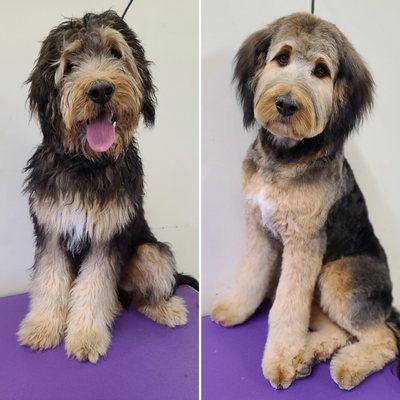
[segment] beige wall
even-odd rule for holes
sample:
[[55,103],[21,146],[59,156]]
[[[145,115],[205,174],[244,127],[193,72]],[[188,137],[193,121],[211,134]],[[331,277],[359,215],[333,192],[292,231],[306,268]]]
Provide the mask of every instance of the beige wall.
[[[216,297],[232,282],[243,248],[244,219],[240,190],[240,174],[241,162],[249,145],[255,136],[255,131],[245,132],[241,124],[242,117],[231,83],[233,57],[242,42],[249,34],[271,22],[278,17],[297,11],[310,11],[310,1],[276,0],[259,0],[237,1],[221,0],[203,0],[202,11],[202,65],[203,69],[202,96],[202,200],[202,288],[203,312],[207,313]],[[400,87],[400,28],[398,22],[400,11],[400,2],[393,0],[384,2],[377,0],[316,0],[316,14],[333,22],[344,32],[369,64],[376,82],[376,98],[374,110],[356,135],[348,142],[346,153],[358,181],[365,195],[374,227],[388,254],[394,289],[395,303],[400,306],[400,188],[400,162],[398,157],[400,142],[398,91]]]
[[[177,256],[178,269],[198,276],[198,225],[197,221],[198,185],[197,181],[198,151],[198,13],[196,1],[178,0],[135,1],[126,18],[144,44],[148,58],[154,62],[152,69],[155,83],[158,88],[158,102],[156,125],[152,130],[139,129],[139,139],[146,177],[146,213],[151,226],[159,239],[171,243]],[[59,23],[63,16],[81,16],[86,11],[101,11],[112,8],[121,14],[128,1],[70,0],[69,1],[1,2],[0,45],[1,49],[0,78],[1,97],[0,123],[0,296],[26,291],[28,286],[29,269],[33,260],[33,247],[32,230],[28,213],[27,200],[21,193],[23,177],[22,170],[26,161],[40,141],[39,128],[34,121],[29,122],[25,106],[26,92],[23,82],[27,78],[37,56],[41,41],[53,26]]]

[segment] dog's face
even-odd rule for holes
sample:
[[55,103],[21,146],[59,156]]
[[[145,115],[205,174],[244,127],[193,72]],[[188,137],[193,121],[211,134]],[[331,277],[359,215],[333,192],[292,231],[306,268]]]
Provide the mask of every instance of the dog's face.
[[257,72],[257,80],[255,84],[254,107],[255,118],[260,125],[275,135],[298,140],[317,135],[323,131],[331,114],[333,99],[333,79],[337,71],[337,53],[327,37],[319,41],[315,34],[306,34],[301,37],[293,37],[290,32],[284,31],[271,44],[265,62],[265,66]]
[[278,137],[298,141],[316,136],[327,130],[329,126],[337,126],[347,133],[354,127],[372,103],[372,78],[361,59],[344,36],[334,25],[307,14],[295,14],[280,19],[265,29],[257,32],[248,38],[239,51],[236,59],[235,78],[238,83],[238,89],[244,111],[244,125],[248,126],[256,122],[269,132]]
[[108,157],[117,158],[126,148],[132,138],[133,132],[142,114],[147,125],[154,123],[154,90],[143,49],[135,35],[116,13],[110,11],[99,15],[87,14],[84,18],[64,22],[52,31],[43,43],[38,60],[30,78],[30,91],[29,98],[32,111],[38,113],[45,138],[55,134],[67,152],[74,153],[80,152],[89,159]]

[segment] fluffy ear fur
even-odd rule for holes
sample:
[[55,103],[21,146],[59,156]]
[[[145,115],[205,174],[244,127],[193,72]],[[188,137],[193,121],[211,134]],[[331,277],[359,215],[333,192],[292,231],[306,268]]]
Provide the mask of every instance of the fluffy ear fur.
[[256,73],[265,63],[266,58],[272,38],[280,20],[279,20],[265,29],[260,30],[254,33],[245,40],[235,57],[235,64],[233,80],[237,83],[237,93],[243,109],[243,123],[246,128],[251,126],[255,123],[254,112],[254,89],[253,79]]
[[330,125],[340,132],[346,137],[353,129],[357,127],[364,117],[369,111],[373,102],[373,91],[374,83],[372,77],[363,60],[346,38],[342,37],[338,44],[339,52],[339,66],[334,88],[334,107]]
[[57,67],[56,62],[61,56],[63,42],[64,32],[68,29],[64,23],[58,27],[52,30],[42,44],[39,55],[33,70],[26,83],[29,84],[28,101],[31,114],[36,114],[40,122],[45,139],[54,129],[53,124],[59,120],[58,101],[58,91],[56,87],[54,78]]

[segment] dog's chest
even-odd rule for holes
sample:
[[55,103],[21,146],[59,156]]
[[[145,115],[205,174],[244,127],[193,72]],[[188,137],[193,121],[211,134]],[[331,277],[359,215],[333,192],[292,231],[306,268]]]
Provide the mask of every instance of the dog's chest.
[[272,235],[277,238],[292,237],[307,235],[317,231],[322,227],[326,220],[327,213],[335,197],[333,191],[327,190],[324,185],[302,184],[280,185],[257,177],[254,182],[249,182],[245,190],[246,199],[250,207],[255,207],[259,212],[260,224]]
[[259,209],[260,213],[260,222],[263,227],[271,233],[274,237],[278,238],[279,236],[278,230],[274,223],[275,218],[277,210],[277,206],[274,201],[274,199],[265,194],[265,190],[260,189],[258,192],[254,192],[250,198],[250,202]]
[[132,205],[127,199],[113,200],[101,205],[91,202],[86,202],[76,199],[61,199],[57,201],[53,201],[49,199],[38,199],[32,198],[32,209],[38,220],[39,224],[45,227],[47,231],[61,237],[66,238],[66,244],[69,249],[73,250],[80,246],[82,242],[87,239],[99,242],[108,240],[114,235],[123,229],[134,216],[134,210]]
[[250,206],[256,208],[259,212],[260,223],[273,237],[280,238],[280,230],[277,221],[279,220],[280,212],[279,204],[276,200],[276,196],[269,192],[266,187],[262,187],[249,192],[247,195],[247,200]]

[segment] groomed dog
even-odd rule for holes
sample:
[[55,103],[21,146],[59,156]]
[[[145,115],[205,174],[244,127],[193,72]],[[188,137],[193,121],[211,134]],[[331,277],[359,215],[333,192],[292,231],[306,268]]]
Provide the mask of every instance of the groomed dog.
[[399,318],[392,307],[391,282],[385,253],[376,236],[369,220],[365,201],[343,152],[344,141],[368,111],[372,103],[373,81],[363,61],[342,33],[332,24],[307,14],[295,14],[279,19],[269,26],[251,35],[243,44],[237,55],[234,75],[244,113],[244,126],[248,127],[256,123],[260,126],[258,136],[249,150],[243,165],[243,190],[246,206],[246,253],[235,284],[227,296],[217,302],[212,312],[213,320],[228,327],[244,322],[256,309],[266,296],[274,298],[269,317],[269,334],[262,362],[263,373],[274,388],[287,388],[295,378],[309,374],[313,363],[331,358],[331,376],[341,389],[350,389],[395,358],[397,353],[396,335],[400,330]]
[[155,116],[155,93],[144,50],[135,34],[115,12],[108,11],[101,14],[87,14],[81,19],[67,20],[51,31],[42,44],[40,54],[30,78],[29,102],[32,113],[37,114],[43,134],[43,141],[29,161],[26,169],[29,173],[26,184],[36,239],[36,252],[29,314],[21,323],[18,335],[20,343],[34,349],[45,349],[57,346],[65,336],[65,346],[68,355],[82,361],[88,360],[94,363],[107,352],[111,339],[110,328],[123,303],[127,305],[133,303],[142,313],[158,323],[172,327],[187,323],[187,313],[183,300],[173,294],[177,284],[185,282],[196,284],[192,279],[176,273],[174,257],[168,246],[157,241],[146,223],[143,207],[143,173],[134,133],[141,115],[147,125],[153,125]]

